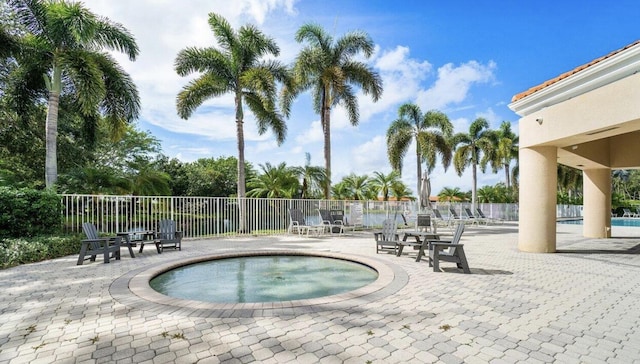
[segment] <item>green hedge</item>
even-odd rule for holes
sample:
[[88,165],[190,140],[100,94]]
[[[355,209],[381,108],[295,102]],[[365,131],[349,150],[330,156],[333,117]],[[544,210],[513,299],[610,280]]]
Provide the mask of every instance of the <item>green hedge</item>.
[[8,239],[0,240],[0,269],[4,269],[10,267],[22,264],[35,262],[74,254],[78,254],[80,250],[81,240],[80,236],[68,236],[64,237],[54,236],[46,236],[48,237],[24,238]]
[[0,187],[0,238],[18,238],[31,237],[43,235],[55,235],[60,233],[62,225],[62,220],[61,216],[62,206],[60,197],[52,191],[45,190],[45,191],[25,188],[19,189],[7,187]]

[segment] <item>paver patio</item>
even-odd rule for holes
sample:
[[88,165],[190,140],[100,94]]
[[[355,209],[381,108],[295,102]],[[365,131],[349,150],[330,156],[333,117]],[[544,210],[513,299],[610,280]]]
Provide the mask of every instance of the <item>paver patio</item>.
[[[251,362],[274,363],[519,363],[640,363],[640,229],[613,227],[613,239],[594,240],[581,237],[581,225],[558,225],[558,254],[530,254],[517,251],[517,225],[506,225],[468,228],[462,238],[473,275],[460,274],[451,264],[443,263],[447,273],[433,273],[425,259],[417,264],[414,255],[375,254],[374,238],[370,232],[337,238],[286,236],[184,241],[182,251],[167,251],[160,255],[152,250],[103,265],[101,259],[76,266],[77,255],[0,270],[0,363],[246,363]],[[299,250],[352,255],[375,261],[389,268],[394,278],[371,294],[302,307],[279,307],[238,310],[233,308],[213,310],[152,302],[137,296],[128,288],[131,281],[149,268],[189,257],[247,250]]]

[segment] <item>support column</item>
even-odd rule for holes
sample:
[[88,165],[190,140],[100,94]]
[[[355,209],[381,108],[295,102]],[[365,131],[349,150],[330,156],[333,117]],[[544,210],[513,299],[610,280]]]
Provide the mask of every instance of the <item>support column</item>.
[[520,175],[519,200],[519,238],[518,247],[520,251],[529,252],[551,253],[556,251],[556,222],[557,166],[557,147],[532,147],[520,149],[519,154]]
[[583,226],[583,233],[584,237],[595,238],[607,238],[611,237],[611,184],[612,186],[611,171],[609,168],[600,168],[598,169],[589,169],[583,171],[583,213],[584,217]]

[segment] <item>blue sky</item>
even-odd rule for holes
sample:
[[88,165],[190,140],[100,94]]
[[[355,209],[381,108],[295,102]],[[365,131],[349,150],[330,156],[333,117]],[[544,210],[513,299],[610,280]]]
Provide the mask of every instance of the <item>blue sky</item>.
[[[606,2],[593,0],[573,1],[431,1],[331,0],[319,1],[297,0],[189,0],[87,0],[84,4],[97,13],[122,24],[133,33],[141,49],[140,55],[134,63],[121,56],[116,57],[136,82],[142,98],[142,115],[138,123],[140,129],[149,131],[161,141],[164,154],[189,162],[204,157],[237,156],[233,103],[231,95],[208,101],[188,120],[179,119],[175,110],[175,96],[190,79],[177,76],[172,64],[179,50],[191,46],[205,47],[214,45],[214,38],[206,22],[209,12],[221,13],[235,28],[251,22],[276,40],[281,49],[280,60],[291,64],[301,46],[294,41],[294,34],[303,23],[318,23],[337,38],[349,31],[360,30],[367,32],[376,44],[376,53],[367,62],[383,77],[384,91],[382,98],[375,104],[366,96],[359,97],[361,122],[356,127],[349,125],[345,113],[339,108],[332,111],[332,169],[334,182],[351,173],[371,175],[375,171],[386,173],[391,171],[386,154],[385,134],[400,105],[407,102],[417,103],[423,111],[437,109],[447,114],[458,132],[467,132],[471,122],[480,116],[488,119],[493,129],[503,121],[511,121],[513,130],[518,131],[518,116],[508,108],[512,96],[592,60],[640,39],[640,2],[632,0]],[[305,94],[295,102],[288,124],[287,141],[278,147],[271,134],[257,135],[253,115],[245,113],[246,159],[256,167],[267,162],[275,165],[284,162],[291,166],[304,166],[306,152],[311,153],[311,164],[324,167],[322,134],[318,115],[313,113],[310,98]],[[439,165],[431,176],[433,194],[437,194],[443,186],[470,190],[472,182],[470,170],[459,176],[450,168],[446,172]],[[403,180],[412,189],[416,189],[415,161],[414,152],[409,152],[404,161]],[[503,179],[503,173],[493,174],[489,172],[479,177],[479,186],[497,183]]]

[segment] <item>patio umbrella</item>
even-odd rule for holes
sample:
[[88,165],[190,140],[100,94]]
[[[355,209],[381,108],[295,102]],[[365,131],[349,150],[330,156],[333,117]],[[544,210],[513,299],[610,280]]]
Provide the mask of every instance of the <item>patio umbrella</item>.
[[424,173],[421,181],[420,196],[420,207],[423,208],[431,208],[430,197],[431,191],[430,180],[428,174]]

